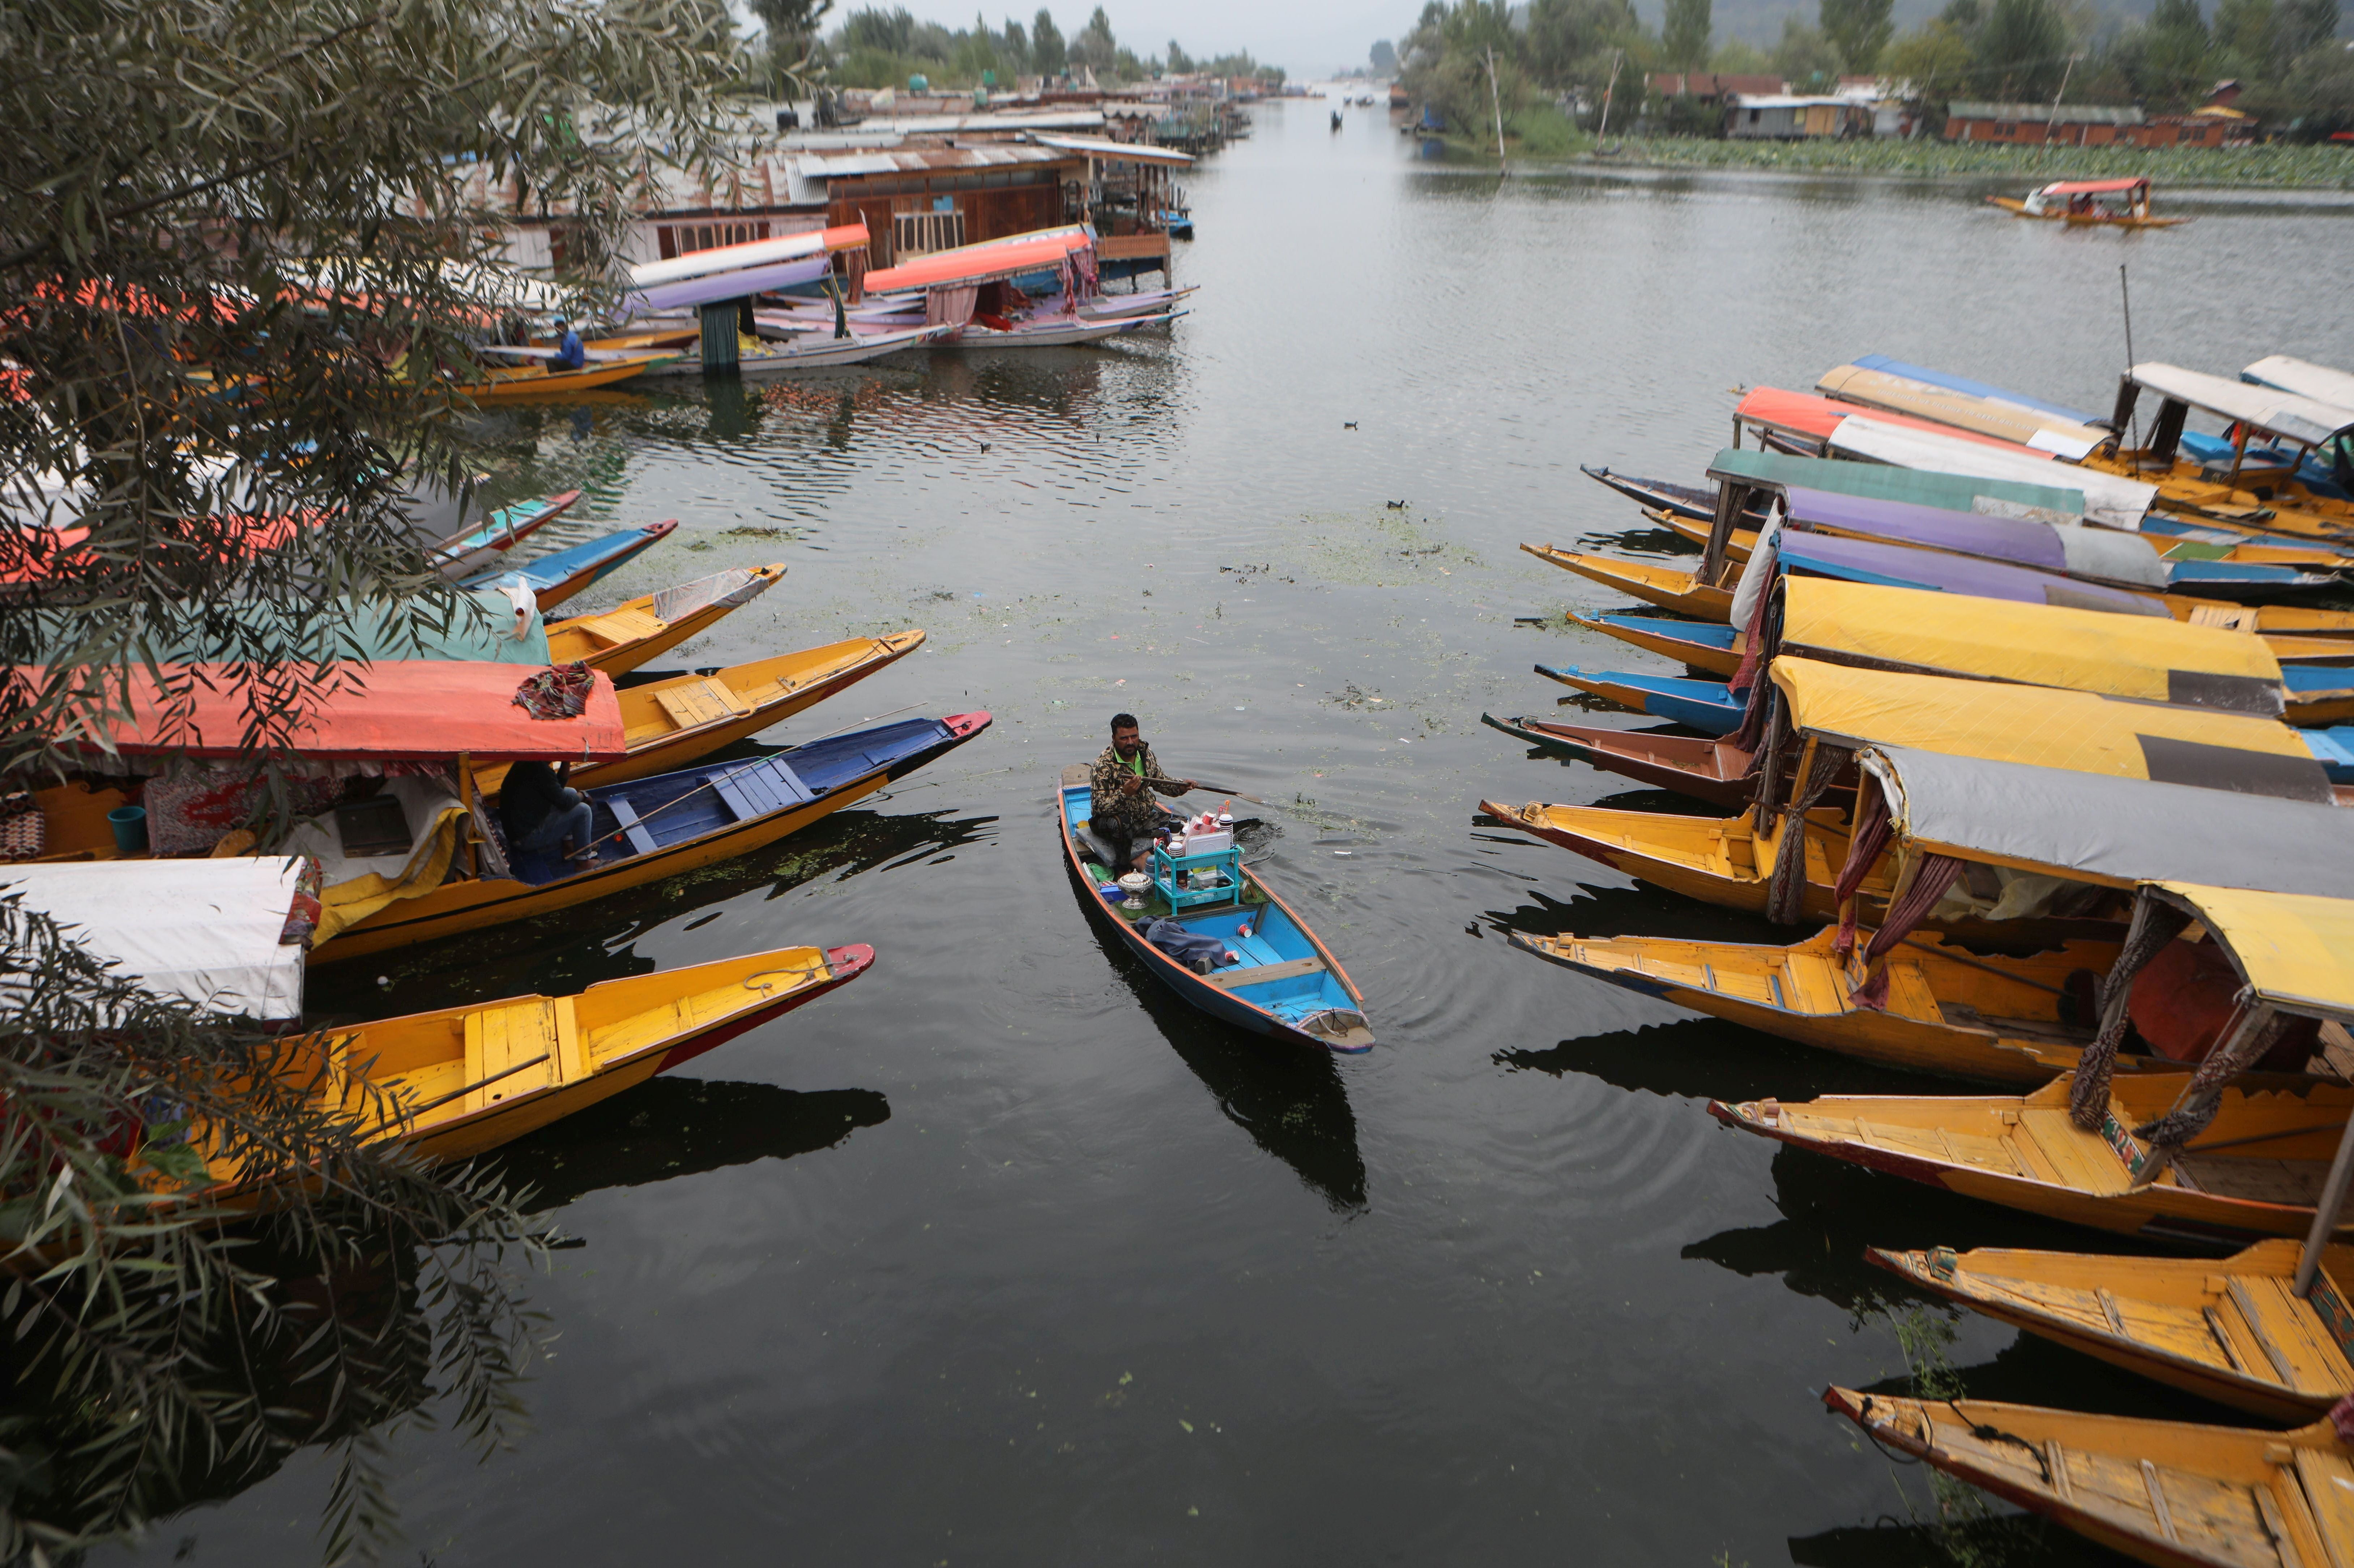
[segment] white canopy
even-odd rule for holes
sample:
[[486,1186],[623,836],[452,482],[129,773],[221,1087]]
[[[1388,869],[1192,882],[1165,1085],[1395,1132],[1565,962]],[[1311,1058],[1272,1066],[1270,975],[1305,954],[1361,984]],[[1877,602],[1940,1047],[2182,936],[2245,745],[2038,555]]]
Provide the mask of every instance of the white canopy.
[[219,1014],[276,1021],[301,1017],[305,950],[301,943],[280,943],[302,868],[301,856],[45,863],[0,866],[0,898],[21,897],[24,907],[48,915],[95,956],[117,961],[118,972],[161,996],[182,998]]
[[2323,442],[2354,426],[2354,408],[2341,408],[2289,391],[2229,379],[2158,362],[2147,362],[2132,366],[2130,380],[2166,397],[2308,446]]
[[1841,454],[1904,468],[2075,489],[2084,493],[2087,519],[2113,527],[2137,530],[2158,494],[2155,485],[1988,444],[1888,423],[1856,414],[1840,420],[1829,437],[1829,448]]
[[2286,355],[2272,355],[2244,368],[2240,376],[2243,382],[2293,393],[2340,408],[2354,409],[2354,374]]
[[1147,143],[1125,143],[1103,138],[1033,132],[1027,139],[1038,145],[1085,154],[1104,161],[1122,161],[1173,166],[1189,165],[1194,161],[1191,154]]

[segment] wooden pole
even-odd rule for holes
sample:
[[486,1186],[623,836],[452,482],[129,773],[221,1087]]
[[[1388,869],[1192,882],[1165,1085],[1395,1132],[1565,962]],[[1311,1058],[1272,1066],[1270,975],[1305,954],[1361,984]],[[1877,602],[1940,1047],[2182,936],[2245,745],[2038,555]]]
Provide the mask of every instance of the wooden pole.
[[2301,1298],[2309,1296],[2317,1277],[2321,1257],[2344,1206],[2350,1185],[2354,1185],[2354,1119],[2349,1119],[2338,1149],[2309,1229],[2293,1286],[2294,1293]]
[[1614,52],[1614,61],[1611,74],[1606,85],[1602,112],[1597,130],[1597,141],[1606,138],[1607,122],[1615,90],[1615,83],[1623,61],[1623,49]]
[[1491,104],[1494,111],[1500,166],[1500,178],[1507,176],[1510,171],[1505,164],[1504,132],[1500,112],[1500,100],[1492,47],[1487,48],[1487,60],[1491,88]]

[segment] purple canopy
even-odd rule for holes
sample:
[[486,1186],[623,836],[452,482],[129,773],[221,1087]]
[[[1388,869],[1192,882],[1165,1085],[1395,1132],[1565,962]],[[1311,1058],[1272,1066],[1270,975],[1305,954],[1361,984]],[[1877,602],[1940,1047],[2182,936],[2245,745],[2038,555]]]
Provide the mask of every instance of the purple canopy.
[[817,257],[744,269],[664,284],[631,292],[623,298],[623,311],[634,313],[677,309],[738,298],[818,281],[831,270],[830,258]]
[[2169,612],[2152,596],[2135,594],[2025,567],[1886,544],[1786,530],[1776,542],[1781,568],[1850,580],[1988,598],[2123,613],[2165,615]]
[[1896,544],[2035,567],[2079,578],[2093,578],[2160,591],[2168,585],[2166,566],[2149,542],[2125,533],[2009,517],[1978,515],[1889,500],[1850,496],[1793,487],[1787,492],[1789,521],[1801,528],[1829,528]]

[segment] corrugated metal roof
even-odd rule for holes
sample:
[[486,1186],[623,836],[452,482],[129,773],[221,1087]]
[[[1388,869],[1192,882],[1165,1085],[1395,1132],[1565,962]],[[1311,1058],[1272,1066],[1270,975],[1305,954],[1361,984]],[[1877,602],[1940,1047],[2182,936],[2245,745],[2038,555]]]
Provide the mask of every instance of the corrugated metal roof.
[[806,153],[791,158],[789,165],[795,179],[816,181],[890,174],[1071,163],[1077,161],[1074,154],[1043,146],[1006,143],[963,147],[858,150],[840,153]]
[[2145,122],[2139,109],[2079,105],[2054,106],[2043,103],[2013,103],[1956,101],[1948,105],[1948,118],[2049,123],[2137,125]]
[[1090,155],[1101,160],[1158,164],[1175,166],[1191,164],[1194,161],[1191,154],[1150,144],[1119,143],[1106,139],[1033,132],[1029,140],[1039,145]]
[[1777,94],[1755,94],[1741,93],[1731,95],[1739,107],[1745,109],[1791,109],[1815,107],[1848,108],[1855,106],[1853,101],[1833,96],[1809,96]]

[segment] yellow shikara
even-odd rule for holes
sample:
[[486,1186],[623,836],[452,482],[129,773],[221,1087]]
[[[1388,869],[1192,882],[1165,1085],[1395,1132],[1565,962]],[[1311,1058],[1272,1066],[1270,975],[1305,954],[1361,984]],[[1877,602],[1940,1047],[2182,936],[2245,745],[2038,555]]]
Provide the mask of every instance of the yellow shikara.
[[[396,1140],[435,1160],[472,1158],[610,1097],[847,983],[873,964],[873,948],[859,946],[787,948],[600,983],[577,995],[517,997],[380,1021],[299,1043],[285,1070],[336,1096],[370,1140]],[[198,1128],[194,1141],[217,1187],[233,1195],[245,1183]]]
[[2277,1422],[2309,1423],[2354,1389],[2354,1311],[2345,1294],[2354,1284],[2354,1247],[2328,1245],[2310,1298],[2292,1287],[2301,1248],[2294,1242],[2274,1238],[2221,1259],[2119,1256],[2018,1249],[1867,1251],[1866,1257],[1920,1288],[1997,1319],[2191,1393]]
[[2087,1415],[2021,1404],[1974,1400],[1923,1401],[1833,1387],[1823,1393],[1827,1407],[1856,1422],[1883,1446],[1910,1455],[2137,1560],[2165,1568],[2338,1568],[2354,1559],[2354,1463],[2327,1419],[2285,1433],[2135,1418]]
[[[1661,888],[1729,908],[1763,913],[1784,819],[1775,812],[1761,828],[1754,810],[1725,819],[1533,802],[1520,807],[1483,800],[1479,808],[1487,817]],[[1816,922],[1832,921],[1839,915],[1832,887],[1849,852],[1849,832],[1841,810],[1819,807],[1807,815],[1804,850],[1805,885],[1800,918]],[[1886,856],[1863,883],[1860,895],[1867,910],[1886,900],[1890,891]]]
[[[1730,617],[1734,588],[1710,586],[1700,581],[1696,571],[1523,542],[1522,551],[1638,599],[1700,620],[1726,623]],[[2278,605],[2252,606],[2170,593],[2112,588],[2106,591],[2145,600],[2180,622],[2273,635],[2354,636],[2354,612]],[[1976,604],[1990,601],[1957,594]]]
[[1710,1113],[1727,1125],[1834,1159],[2019,1210],[2098,1229],[2199,1244],[2304,1234],[2354,1101],[2354,1087],[2306,1077],[2250,1075],[2224,1090],[2209,1127],[2153,1182],[2137,1183],[2150,1150],[2131,1132],[2171,1109],[2187,1078],[2181,1074],[2121,1074],[2110,1085],[2109,1107],[2101,1131],[2077,1128],[2068,1109],[2073,1074],[2023,1097],[1830,1097],[1803,1104],[1711,1102]]
[[[915,629],[884,637],[854,639],[721,670],[710,676],[686,675],[627,689],[618,693],[629,753],[620,760],[575,767],[571,782],[584,788],[642,778],[679,768],[766,729],[862,680],[922,646],[928,633]],[[486,797],[496,796],[504,769],[484,769],[477,776]]]
[[555,370],[545,365],[495,366],[485,369],[482,379],[460,384],[454,388],[478,404],[565,397],[633,378],[652,367],[679,357],[673,354],[649,354],[641,356],[591,363],[578,370]]
[[712,577],[634,599],[609,610],[545,623],[553,664],[582,662],[613,675],[631,672],[704,630],[779,581],[787,572],[782,563],[717,575],[729,580],[725,587],[706,591]]
[[[1889,997],[1884,1011],[1858,1007],[1850,999],[1866,976],[1861,961],[1835,959],[1828,928],[1808,941],[1786,947],[1643,938],[1511,937],[1515,945],[1563,966],[1691,1010],[1841,1054],[1913,1071],[2036,1086],[2073,1067],[2094,1032],[2090,1022],[2062,1017],[2064,998],[2090,1019],[2096,981],[2116,959],[2115,941],[2080,940],[2027,957],[1979,956],[1925,933],[1906,939],[1888,959]],[[2182,1073],[2187,1065],[2159,1056],[2119,1056],[2118,1068]]]

